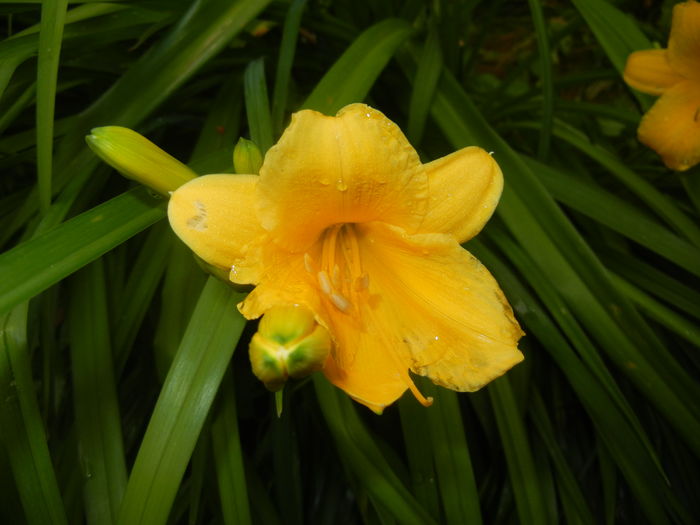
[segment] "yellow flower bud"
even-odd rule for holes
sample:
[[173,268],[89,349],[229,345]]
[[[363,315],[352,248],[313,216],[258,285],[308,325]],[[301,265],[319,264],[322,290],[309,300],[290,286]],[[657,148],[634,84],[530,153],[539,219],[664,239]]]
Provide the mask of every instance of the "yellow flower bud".
[[180,186],[198,176],[191,169],[158,147],[140,134],[130,129],[117,126],[106,126],[92,129],[86,140],[89,146],[99,157],[126,177],[137,181],[166,196]]
[[257,332],[253,337],[250,344],[249,353],[253,372],[271,392],[280,390],[289,377],[296,378],[304,377],[322,368],[331,349],[331,340],[328,331],[316,322],[312,312],[303,306],[293,305],[275,307],[267,311],[261,320]]
[[241,137],[238,141],[234,148],[233,157],[234,171],[238,174],[250,174],[254,175],[258,173],[263,161],[262,155],[256,144],[252,141]]

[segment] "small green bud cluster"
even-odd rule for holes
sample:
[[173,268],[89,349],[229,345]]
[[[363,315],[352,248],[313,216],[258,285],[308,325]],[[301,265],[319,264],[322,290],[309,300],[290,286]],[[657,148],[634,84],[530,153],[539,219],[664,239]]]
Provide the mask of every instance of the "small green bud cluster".
[[277,306],[267,311],[259,323],[258,331],[251,340],[249,352],[253,372],[265,385],[271,391],[279,391],[289,378],[302,378],[322,368],[331,348],[331,339],[327,330],[316,322],[311,311],[300,305]]

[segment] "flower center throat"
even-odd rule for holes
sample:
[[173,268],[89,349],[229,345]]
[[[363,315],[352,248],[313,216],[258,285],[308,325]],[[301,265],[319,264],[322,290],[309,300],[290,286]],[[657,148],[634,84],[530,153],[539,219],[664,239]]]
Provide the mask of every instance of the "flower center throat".
[[335,308],[346,314],[355,313],[358,302],[368,289],[369,285],[369,275],[363,270],[356,227],[353,223],[344,223],[330,226],[320,236],[321,252],[320,269],[317,268],[312,257],[307,252],[304,256],[305,268],[311,275],[315,275],[316,283],[320,292],[328,298]]

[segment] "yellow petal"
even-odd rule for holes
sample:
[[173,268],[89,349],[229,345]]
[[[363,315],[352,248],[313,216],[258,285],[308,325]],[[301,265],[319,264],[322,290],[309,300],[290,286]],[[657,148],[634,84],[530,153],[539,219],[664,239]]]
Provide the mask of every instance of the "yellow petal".
[[262,225],[280,245],[299,251],[308,248],[325,228],[334,224],[382,220],[415,232],[424,217],[428,198],[427,175],[416,153],[397,126],[379,112],[363,104],[354,104],[344,108],[333,118],[308,110],[294,114],[291,123],[277,144],[268,151],[261,169],[258,191],[258,214]]
[[673,170],[683,171],[700,162],[700,83],[687,80],[672,87],[662,95],[642,119],[638,132],[639,140],[656,151],[660,155],[667,166]]
[[[252,175],[207,175],[195,179],[180,187],[172,194],[168,208],[168,216],[173,230],[197,255],[213,266],[228,270],[242,260],[255,258],[247,256],[250,245],[265,234],[258,222],[254,209],[254,196],[259,177]],[[246,282],[255,282],[257,279],[252,278]]]
[[[357,344],[357,355],[352,368],[345,370],[339,367],[335,358],[328,356],[323,372],[329,381],[343,390],[356,401],[361,403],[380,415],[385,408],[396,401],[406,391],[411,380],[406,367],[400,367],[395,363],[390,350],[378,341],[370,339],[370,335],[363,332],[353,334],[343,329],[337,336],[340,344]],[[352,335],[361,335],[353,342]]]
[[440,234],[405,234],[400,229],[380,223],[357,225],[363,267],[370,277],[367,299],[358,306],[358,315],[353,317],[331,309],[327,311],[329,328],[338,346],[323,370],[329,380],[359,401],[376,410],[393,402],[408,388],[414,388],[407,369],[430,378],[436,383],[458,391],[474,391],[523,360],[516,344],[522,333],[510,307],[492,276],[477,260],[459,246],[451,236]]
[[674,6],[671,30],[668,49],[668,59],[671,66],[679,73],[689,79],[700,81],[700,3],[692,0],[683,3],[679,3]]
[[281,249],[272,242],[262,242],[257,252],[259,279],[260,284],[237,306],[246,319],[255,319],[261,316],[274,307],[290,305],[302,305],[309,309],[316,314],[322,309],[321,302],[316,285],[316,276],[307,270],[307,264],[303,255]]
[[433,233],[450,233],[461,243],[475,236],[483,227],[493,213],[502,193],[503,177],[499,166],[487,152],[477,147],[468,147],[424,165],[428,173],[430,194],[428,211],[420,228],[420,232]]
[[668,88],[685,79],[672,69],[667,59],[667,51],[659,49],[657,50],[647,50],[635,52],[629,55],[624,72],[624,79],[627,84],[636,89],[645,93],[656,95],[660,95]]

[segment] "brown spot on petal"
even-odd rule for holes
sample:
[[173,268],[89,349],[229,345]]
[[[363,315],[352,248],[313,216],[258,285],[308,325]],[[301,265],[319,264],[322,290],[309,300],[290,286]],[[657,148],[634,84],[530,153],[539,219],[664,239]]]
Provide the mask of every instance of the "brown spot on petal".
[[194,206],[197,211],[196,215],[190,217],[187,221],[187,225],[188,227],[197,231],[205,231],[207,228],[207,215],[206,208],[201,201],[194,201]]

